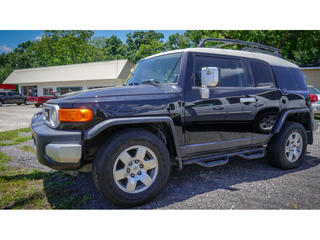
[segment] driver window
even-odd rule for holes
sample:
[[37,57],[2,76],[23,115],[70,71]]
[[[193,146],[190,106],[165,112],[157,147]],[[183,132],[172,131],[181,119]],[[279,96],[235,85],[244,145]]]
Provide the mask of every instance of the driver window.
[[227,58],[216,57],[200,56],[196,56],[195,66],[194,85],[197,86],[202,86],[200,81],[201,77],[201,69],[204,67],[216,67],[220,68],[221,74],[221,81],[218,87],[244,87],[246,86],[245,82],[244,73],[241,61],[239,59]]

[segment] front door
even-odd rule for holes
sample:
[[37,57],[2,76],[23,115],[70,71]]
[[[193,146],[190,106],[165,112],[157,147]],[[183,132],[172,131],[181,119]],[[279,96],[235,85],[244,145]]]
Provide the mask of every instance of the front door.
[[[235,148],[250,145],[252,142],[255,112],[256,110],[254,89],[250,87],[247,78],[247,73],[245,73],[241,59],[233,58],[229,58],[205,55],[195,55],[194,62],[194,85],[192,89],[185,92],[185,126],[186,148],[186,154],[190,154],[203,152],[203,153],[212,151]],[[216,87],[209,87],[209,99],[201,99],[200,90],[201,69],[205,67],[216,67],[220,68],[221,74],[221,83]]]

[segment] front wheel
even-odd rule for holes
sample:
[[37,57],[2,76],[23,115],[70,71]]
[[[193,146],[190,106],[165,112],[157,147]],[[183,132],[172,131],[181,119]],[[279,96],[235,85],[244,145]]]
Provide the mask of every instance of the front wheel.
[[307,147],[307,136],[305,128],[300,124],[296,122],[291,122],[287,121],[289,122],[285,122],[281,130],[278,134],[273,137],[269,144],[268,148],[268,152],[269,162],[274,166],[283,169],[291,169],[296,168],[300,166],[305,156]]
[[140,129],[129,129],[117,133],[106,140],[102,143],[94,157],[93,166],[93,177],[96,187],[107,200],[116,205],[124,207],[132,207],[141,205],[150,201],[158,195],[164,187],[169,177],[171,165],[169,153],[165,144],[157,136],[150,132]]
[[35,104],[36,107],[40,107],[40,104],[38,103]]

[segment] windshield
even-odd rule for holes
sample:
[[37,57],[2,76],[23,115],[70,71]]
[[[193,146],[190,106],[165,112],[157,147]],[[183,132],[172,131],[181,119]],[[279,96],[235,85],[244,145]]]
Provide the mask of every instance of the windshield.
[[125,85],[131,85],[150,84],[169,83],[173,83],[177,82],[179,71],[182,53],[174,53],[152,58],[139,62],[134,66],[133,70],[130,75],[129,75]]

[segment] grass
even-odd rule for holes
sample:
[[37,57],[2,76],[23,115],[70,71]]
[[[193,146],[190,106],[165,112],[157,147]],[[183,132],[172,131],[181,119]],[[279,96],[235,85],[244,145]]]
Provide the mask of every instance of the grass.
[[[78,194],[78,186],[74,183],[75,177],[70,176],[60,171],[48,172],[44,172],[37,169],[24,169],[4,165],[13,159],[12,158],[0,151],[0,209],[80,209],[94,197],[92,196]],[[19,132],[30,132],[30,128],[24,128],[26,129],[12,130],[13,131],[0,132],[0,146],[16,145],[32,139],[29,137],[23,137],[19,136]],[[33,152],[33,148],[29,146],[20,146],[19,149],[28,152]]]
[[315,116],[314,119],[318,121],[320,124],[320,116]]
[[31,131],[30,127],[28,128],[26,128],[14,130],[2,132],[0,132],[0,141],[12,140],[18,137],[19,133],[24,132],[29,132]]
[[20,149],[25,152],[29,152],[34,153],[34,148],[32,146],[28,146],[24,145],[25,146],[19,147],[17,148]]
[[8,146],[21,144],[21,143],[32,139],[32,137],[30,136],[19,136],[19,133],[24,132],[29,132],[32,130],[29,128],[25,128],[21,129],[2,132],[0,132],[0,147],[3,146]]

